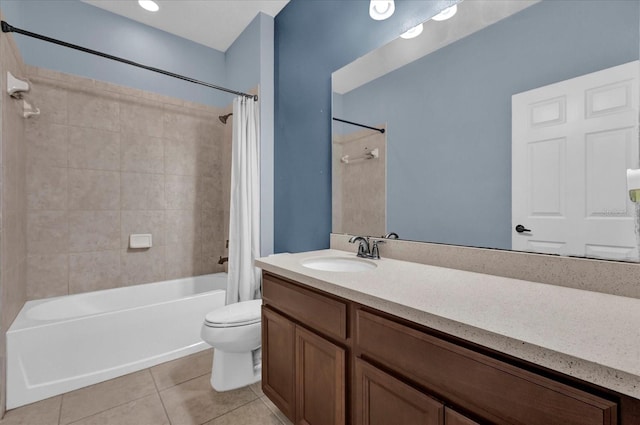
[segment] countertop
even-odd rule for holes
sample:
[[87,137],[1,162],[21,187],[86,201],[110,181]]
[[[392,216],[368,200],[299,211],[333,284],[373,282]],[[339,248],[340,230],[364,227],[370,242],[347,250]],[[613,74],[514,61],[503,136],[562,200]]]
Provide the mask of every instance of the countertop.
[[293,254],[280,254],[257,259],[256,266],[264,270],[299,282],[309,286],[455,336],[636,398],[640,400],[640,299],[612,295],[539,283],[390,259],[371,260],[378,264],[375,269],[356,272],[331,272],[311,269],[301,265],[303,259],[322,256],[356,258],[355,253],[329,249]]

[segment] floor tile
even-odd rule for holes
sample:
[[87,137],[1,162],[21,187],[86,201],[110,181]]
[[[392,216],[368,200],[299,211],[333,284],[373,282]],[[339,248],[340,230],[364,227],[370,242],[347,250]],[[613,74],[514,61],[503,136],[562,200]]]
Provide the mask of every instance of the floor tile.
[[62,396],[58,396],[34,403],[15,409],[8,411],[0,422],[0,425],[57,425],[60,413],[60,409]]
[[169,425],[169,421],[167,417],[158,394],[151,395],[102,412],[73,423],[73,425]]
[[67,424],[129,402],[157,392],[151,375],[148,369],[140,371],[74,391],[63,395],[60,419],[60,424]]
[[275,404],[265,396],[260,398],[265,404],[281,421],[284,425],[293,425],[293,424],[275,405]]
[[209,349],[204,351],[155,366],[150,369],[158,389],[161,390],[174,386],[200,376],[211,373],[213,354],[213,349]]
[[177,425],[199,425],[218,417],[248,403],[257,399],[255,393],[247,387],[231,391],[219,392],[212,389],[209,381],[211,377],[207,374],[160,392],[163,403],[172,424]]
[[266,405],[262,400],[258,399],[257,400],[236,409],[205,424],[206,425],[282,425],[282,422],[278,418]]
[[264,395],[263,391],[262,390],[262,383],[263,382],[259,381],[255,383],[250,385],[249,388],[259,397],[263,397]]

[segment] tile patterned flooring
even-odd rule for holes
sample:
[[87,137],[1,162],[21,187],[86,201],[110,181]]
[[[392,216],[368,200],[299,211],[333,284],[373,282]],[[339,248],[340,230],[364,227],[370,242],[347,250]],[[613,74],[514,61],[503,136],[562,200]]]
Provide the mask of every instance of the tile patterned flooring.
[[212,389],[209,382],[212,362],[213,350],[208,350],[121,377],[8,411],[0,425],[217,425],[291,425],[290,421],[264,396],[259,383],[241,389],[219,393]]

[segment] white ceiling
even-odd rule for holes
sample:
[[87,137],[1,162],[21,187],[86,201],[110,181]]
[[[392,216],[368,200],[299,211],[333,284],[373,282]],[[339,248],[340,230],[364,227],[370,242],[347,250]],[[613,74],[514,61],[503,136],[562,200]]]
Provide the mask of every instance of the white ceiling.
[[283,7],[287,4],[290,0],[155,0],[161,9],[157,12],[149,12],[141,8],[136,0],[81,0],[86,3],[193,41],[220,51],[225,52],[260,11],[274,18]]

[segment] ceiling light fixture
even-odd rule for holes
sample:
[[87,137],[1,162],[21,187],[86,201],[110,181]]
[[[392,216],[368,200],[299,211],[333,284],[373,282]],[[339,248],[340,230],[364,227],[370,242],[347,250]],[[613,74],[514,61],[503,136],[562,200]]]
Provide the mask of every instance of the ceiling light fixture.
[[143,8],[148,11],[152,12],[156,12],[160,9],[159,8],[158,4],[152,0],[138,0],[138,4]]
[[432,18],[435,21],[443,21],[449,19],[455,15],[457,11],[457,4],[443,10]]
[[394,14],[395,8],[394,0],[371,0],[370,4],[369,13],[371,18],[375,20],[384,20],[388,18]]
[[406,39],[411,39],[416,37],[420,35],[423,31],[423,25],[422,23],[412,28],[400,35],[401,38]]

